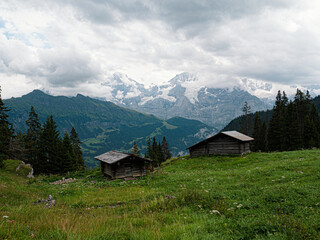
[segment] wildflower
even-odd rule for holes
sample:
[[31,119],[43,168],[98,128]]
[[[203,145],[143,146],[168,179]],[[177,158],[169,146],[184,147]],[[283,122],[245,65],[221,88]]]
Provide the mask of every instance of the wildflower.
[[219,211],[217,210],[212,210],[211,209],[210,214],[214,214],[215,213],[221,215]]
[[207,190],[203,190],[208,193],[210,191]]
[[232,203],[235,205],[239,204],[235,202],[236,203]]
[[236,208],[240,208],[244,205],[240,204],[236,206],[238,207]]
[[232,207],[231,207],[227,209],[228,211],[233,210],[235,209]]
[[282,176],[282,178],[285,178],[285,176]]
[[8,218],[10,217],[6,215],[4,216],[2,217],[4,218]]
[[200,181],[200,179],[197,179],[197,181]]

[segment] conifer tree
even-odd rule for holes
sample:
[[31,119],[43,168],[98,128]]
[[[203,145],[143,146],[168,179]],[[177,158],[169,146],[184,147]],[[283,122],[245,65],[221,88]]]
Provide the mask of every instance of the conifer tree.
[[132,152],[131,153],[136,156],[139,156],[139,153],[140,151],[136,142],[137,141],[134,141],[133,148],[132,147]]
[[258,139],[260,145],[260,149],[262,152],[266,152],[268,151],[267,134],[267,127],[266,123],[262,123],[262,125],[260,131],[260,135],[258,137],[259,141]]
[[249,115],[251,111],[251,107],[249,106],[247,101],[245,101],[244,106],[242,109],[244,118],[243,119],[242,128],[241,130],[244,134],[249,135],[249,130],[250,120]]
[[80,170],[84,168],[84,160],[82,154],[81,146],[81,142],[79,137],[74,127],[72,127],[72,129],[70,133],[70,137],[73,149],[75,156],[77,168],[75,169]]
[[2,164],[2,160],[6,158],[10,155],[10,143],[12,140],[13,134],[13,130],[12,126],[9,122],[8,119],[8,115],[7,113],[9,110],[5,105],[2,100],[1,93],[1,86],[0,89],[0,159],[2,159],[0,163],[1,166]]
[[171,157],[171,153],[169,147],[169,145],[164,135],[162,142],[162,149],[164,157],[164,160],[170,159]]
[[25,160],[37,169],[39,165],[38,161],[39,153],[39,145],[41,129],[41,125],[39,121],[38,115],[35,111],[33,106],[32,105],[29,113],[29,117],[26,121],[27,128],[28,126],[27,133],[25,139],[25,147],[27,151],[27,160]]
[[74,171],[78,168],[77,164],[77,160],[75,154],[72,144],[72,142],[68,133],[69,132],[65,132],[62,142],[61,151],[62,156],[61,157],[62,162],[61,163],[61,168],[59,172],[60,173],[65,173]]
[[259,137],[261,133],[261,129],[262,125],[258,112],[257,113],[256,111],[254,120],[253,135],[254,141],[252,150],[255,152],[259,151],[260,150],[261,152],[261,147],[260,139]]
[[37,169],[35,169],[35,173],[51,173],[56,174],[60,172],[62,167],[61,150],[61,145],[62,145],[58,130],[57,131],[57,126],[51,114],[51,116],[47,118],[46,122],[44,123],[43,128],[40,135],[39,160],[39,165]]
[[166,161],[165,160],[164,152],[163,151],[161,142],[159,140],[157,151],[157,158],[159,166],[162,162]]
[[158,145],[156,141],[155,137],[153,137],[151,151],[150,155],[150,159],[153,160],[154,164],[159,164],[158,153],[157,155],[158,151]]
[[276,99],[275,106],[274,106],[272,115],[269,123],[268,134],[268,149],[271,151],[281,150],[284,148],[285,142],[285,136],[283,130],[284,125],[285,127],[285,109],[287,102],[287,98],[284,92],[283,97],[282,95],[280,91],[279,90]]
[[300,148],[301,147],[300,130],[298,121],[297,116],[297,112],[295,104],[291,101],[290,101],[287,107],[286,116],[286,126],[284,130],[286,131],[285,136],[286,134],[286,146],[287,146],[286,150],[295,150]]
[[147,150],[146,148],[145,158],[147,158],[151,159],[151,153],[152,149],[150,136],[147,143]]

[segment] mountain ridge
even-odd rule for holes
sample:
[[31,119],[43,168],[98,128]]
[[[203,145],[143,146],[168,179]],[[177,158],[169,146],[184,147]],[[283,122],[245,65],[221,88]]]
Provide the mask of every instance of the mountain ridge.
[[186,147],[204,138],[217,132],[217,130],[198,121],[179,118],[173,118],[166,121],[160,119],[150,114],[146,114],[140,113],[134,110],[122,108],[111,102],[98,100],[79,94],[75,97],[55,96],[51,96],[39,90],[34,91],[19,98],[13,98],[4,100],[5,104],[12,110],[9,113],[9,120],[14,126],[16,130],[26,131],[26,124],[31,106],[34,106],[36,112],[38,113],[40,122],[43,123],[48,116],[52,114],[56,122],[61,133],[65,131],[70,131],[73,125],[75,127],[83,143],[84,155],[89,166],[95,166],[93,157],[107,151],[112,150],[130,151],[134,141],[137,141],[140,149],[144,152],[149,137],[155,137],[159,141],[165,135],[174,155],[185,152]]

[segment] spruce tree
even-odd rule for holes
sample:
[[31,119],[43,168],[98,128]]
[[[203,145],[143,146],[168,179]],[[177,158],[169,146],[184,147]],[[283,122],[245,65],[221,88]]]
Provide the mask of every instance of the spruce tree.
[[39,121],[38,115],[35,111],[33,106],[32,105],[29,113],[29,117],[26,121],[27,128],[28,126],[27,133],[25,139],[25,147],[27,151],[27,159],[26,161],[36,168],[40,167],[39,166],[38,158],[39,156],[39,145],[41,129],[41,125]]
[[169,145],[164,135],[162,142],[162,149],[164,156],[164,160],[170,159],[171,157],[171,153],[169,147]]
[[145,158],[147,158],[151,159],[151,153],[152,149],[150,136],[148,139],[146,153],[145,154]]
[[132,147],[132,152],[131,153],[136,156],[139,156],[139,153],[140,151],[136,142],[137,141],[134,141],[133,148]]
[[262,151],[262,143],[260,142],[261,138],[262,123],[258,111],[257,113],[256,111],[254,120],[253,137],[254,138],[253,149],[251,149],[255,152],[260,151],[258,150]]
[[268,133],[268,148],[270,151],[274,151],[283,150],[285,147],[285,132],[282,130],[285,126],[285,116],[286,106],[288,102],[288,100],[285,94],[285,92],[283,92],[283,96],[279,90],[278,93],[276,97],[275,105],[273,109],[273,113],[269,122]]
[[13,130],[12,126],[9,122],[8,120],[8,116],[7,112],[10,111],[5,105],[3,101],[2,102],[1,91],[1,86],[0,88],[0,159],[2,159],[0,163],[1,166],[2,164],[2,160],[6,158],[10,155],[10,143],[12,140],[13,134]]
[[165,161],[164,151],[163,153],[163,151],[161,142],[159,140],[157,151],[157,157],[158,165],[160,166],[161,163]]
[[84,160],[82,154],[81,146],[81,142],[79,137],[74,127],[72,127],[72,129],[70,133],[70,137],[73,148],[73,149],[75,156],[77,168],[75,169],[80,170],[84,168]]
[[159,165],[158,152],[159,152],[158,149],[158,145],[156,141],[155,137],[153,137],[151,151],[150,155],[150,159],[154,161],[152,162],[157,165]]
[[261,130],[260,128],[260,133],[258,137],[259,141],[258,139],[260,145],[260,149],[262,152],[266,152],[268,151],[267,134],[267,127],[266,123],[262,123]]
[[251,107],[249,106],[247,101],[245,101],[244,106],[242,109],[243,114],[244,118],[243,116],[243,121],[241,130],[244,134],[249,135],[249,130],[250,120],[249,115],[251,111]]
[[286,116],[286,126],[284,130],[286,131],[286,139],[287,149],[285,150],[295,150],[300,148],[302,144],[301,141],[299,124],[297,116],[297,110],[295,104],[291,101],[290,101],[287,107]]
[[68,133],[69,132],[65,132],[62,142],[61,151],[60,151],[62,155],[61,157],[62,163],[61,161],[61,166],[60,173],[65,173],[74,171],[78,168],[76,156],[72,145],[72,142]]
[[44,123],[43,128],[40,135],[39,152],[39,165],[37,169],[35,169],[35,173],[47,173],[47,174],[51,173],[55,174],[60,173],[62,168],[61,149],[61,145],[62,145],[58,130],[57,131],[57,126],[51,114],[51,116],[47,118],[46,122]]

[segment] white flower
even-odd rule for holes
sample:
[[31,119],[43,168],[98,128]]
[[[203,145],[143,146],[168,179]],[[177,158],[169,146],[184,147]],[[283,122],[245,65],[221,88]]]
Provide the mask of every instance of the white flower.
[[236,206],[238,207],[236,208],[240,208],[244,205],[240,204]]
[[4,216],[2,217],[4,218],[8,218],[10,217],[6,215]]
[[214,214],[215,213],[221,215],[219,211],[217,210],[212,210],[211,209],[210,214]]

